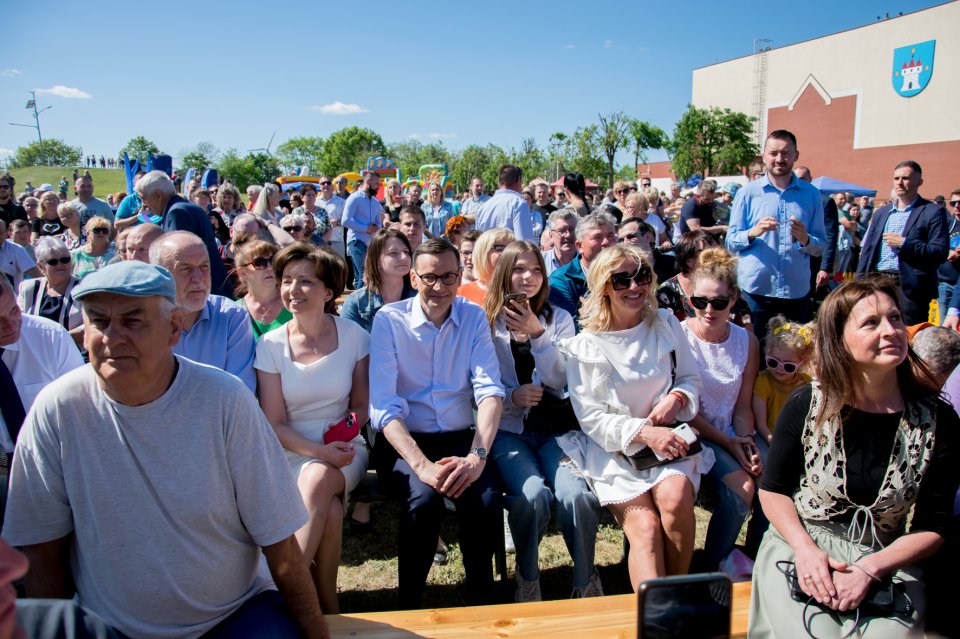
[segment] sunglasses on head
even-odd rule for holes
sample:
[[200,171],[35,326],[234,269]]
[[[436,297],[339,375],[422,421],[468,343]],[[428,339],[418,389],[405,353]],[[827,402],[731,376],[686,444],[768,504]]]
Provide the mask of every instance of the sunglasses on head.
[[783,361],[769,355],[768,354],[765,358],[767,368],[772,370],[779,369],[788,374],[791,374],[795,372],[799,369],[799,363],[788,361]]
[[46,260],[42,260],[45,264],[52,267],[60,264],[66,265],[71,263],[71,256],[65,256],[67,257],[54,258]]
[[289,233],[292,232],[298,232],[302,231],[304,227],[302,226],[299,225],[295,226],[291,226],[283,227],[283,230]]
[[273,256],[268,257],[258,257],[253,259],[249,264],[249,265],[254,267],[254,269],[259,270],[265,270],[271,267],[273,263]]
[[633,275],[626,273],[614,273],[610,275],[610,280],[613,290],[617,291],[629,289],[631,282],[635,282],[639,286],[645,286],[652,283],[652,272],[648,267],[642,266]]
[[700,296],[691,296],[690,301],[695,308],[699,310],[705,310],[709,304],[716,310],[720,311],[726,309],[730,302],[730,297],[723,297],[719,296],[711,298]]

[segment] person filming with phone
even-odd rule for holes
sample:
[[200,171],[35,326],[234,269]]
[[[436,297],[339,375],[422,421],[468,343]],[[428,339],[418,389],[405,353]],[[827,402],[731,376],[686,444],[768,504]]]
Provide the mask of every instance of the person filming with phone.
[[[895,279],[874,274],[842,285],[827,296],[817,314],[816,383],[796,389],[780,412],[760,490],[760,501],[771,525],[763,539],[754,568],[749,637],[778,637],[803,623],[812,637],[852,636],[893,637],[920,636],[925,607],[920,562],[934,553],[942,544],[951,521],[960,472],[957,445],[960,420],[951,406],[939,399],[939,387],[926,366],[909,347]],[[913,516],[907,533],[908,514]]]
[[590,294],[581,310],[583,332],[562,344],[567,357],[567,375],[571,401],[582,429],[559,437],[559,445],[585,477],[602,505],[610,509],[629,541],[628,569],[634,591],[646,579],[688,572],[695,541],[694,501],[701,477],[714,465],[714,454],[708,447],[694,454],[694,438],[688,425],[677,422],[693,419],[697,414],[702,380],[679,322],[668,309],[657,309],[655,275],[650,258],[635,247],[619,244],[600,251],[586,276]]
[[282,326],[263,335],[257,345],[255,362],[261,408],[276,432],[309,513],[309,521],[295,534],[313,578],[324,613],[339,613],[336,582],[341,550],[341,531],[347,496],[366,474],[369,456],[359,429],[368,417],[369,334],[354,322],[334,315],[335,303],[346,284],[346,262],[334,252],[298,242],[277,252],[272,263],[280,288],[281,301],[294,318]]
[[594,564],[594,552],[600,504],[583,478],[575,474],[569,464],[561,464],[564,455],[555,437],[579,428],[569,399],[564,399],[566,383],[566,359],[559,347],[560,340],[575,336],[573,321],[569,313],[548,303],[549,290],[543,257],[536,245],[525,241],[513,241],[504,249],[491,278],[484,305],[491,328],[505,392],[504,411],[490,455],[505,488],[508,517],[517,553],[517,602],[541,600],[539,558],[538,548],[550,521],[553,502],[557,503],[557,520],[573,563],[573,597],[599,596],[604,593]]

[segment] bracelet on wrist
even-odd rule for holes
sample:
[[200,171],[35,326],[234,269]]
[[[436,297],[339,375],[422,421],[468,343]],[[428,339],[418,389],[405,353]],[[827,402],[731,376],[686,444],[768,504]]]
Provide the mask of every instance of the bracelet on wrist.
[[682,393],[678,391],[674,390],[669,393],[669,395],[675,397],[680,403],[680,407],[683,408],[686,404],[687,400],[686,396]]
[[855,562],[850,565],[856,568],[862,572],[869,577],[872,581],[876,582],[880,582],[882,580],[876,574],[868,570],[856,562]]

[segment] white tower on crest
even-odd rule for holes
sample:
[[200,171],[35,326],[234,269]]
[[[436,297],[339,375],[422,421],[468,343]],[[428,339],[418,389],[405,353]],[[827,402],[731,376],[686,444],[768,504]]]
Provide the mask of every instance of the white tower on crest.
[[923,67],[921,60],[917,59],[916,61],[911,57],[910,63],[904,62],[901,72],[903,83],[901,93],[913,90],[920,90],[920,86],[919,77]]

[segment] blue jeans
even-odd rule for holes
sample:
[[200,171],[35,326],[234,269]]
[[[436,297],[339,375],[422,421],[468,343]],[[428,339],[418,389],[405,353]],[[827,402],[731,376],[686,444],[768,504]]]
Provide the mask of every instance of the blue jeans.
[[[752,543],[759,545],[759,540],[768,525],[760,507],[754,509],[752,504],[748,504],[723,481],[726,476],[743,468],[733,455],[717,443],[703,439],[702,443],[714,451],[716,462],[705,478],[706,486],[716,494],[717,500],[708,527],[704,548],[704,570],[711,571],[716,570],[720,563],[734,548],[744,522],[752,509],[755,517],[764,518],[753,523],[747,544],[748,550]],[[754,436],[762,462],[766,462],[768,447],[762,437]],[[754,503],[757,503],[757,489],[759,485],[759,478],[755,478]]]
[[347,252],[353,268],[354,278],[352,289],[356,290],[363,287],[363,281],[364,267],[367,250],[367,245],[358,240],[351,240],[347,245]]
[[238,609],[207,633],[203,635],[203,639],[228,639],[248,637],[252,639],[294,639],[302,636],[299,626],[290,612],[281,594],[274,590],[267,590],[247,599]]
[[941,324],[946,317],[952,297],[954,286],[955,285],[939,281],[938,286],[938,294],[939,316],[940,322]]
[[586,587],[595,569],[595,546],[600,506],[599,501],[582,477],[574,474],[570,463],[562,463],[564,455],[554,436],[535,432],[517,434],[500,430],[497,434],[490,453],[505,490],[504,501],[516,550],[517,571],[524,580],[533,581],[539,578],[538,546],[547,529],[554,500],[557,504],[557,521],[573,563],[573,588]]

